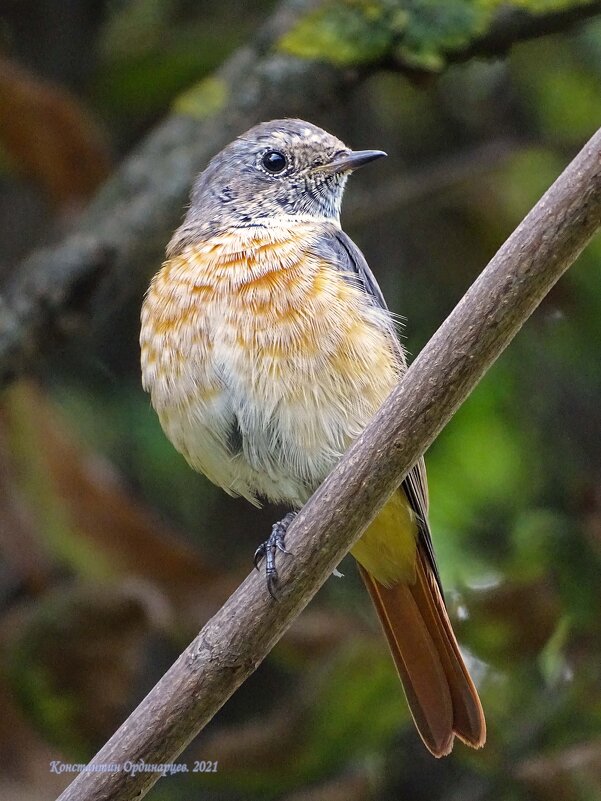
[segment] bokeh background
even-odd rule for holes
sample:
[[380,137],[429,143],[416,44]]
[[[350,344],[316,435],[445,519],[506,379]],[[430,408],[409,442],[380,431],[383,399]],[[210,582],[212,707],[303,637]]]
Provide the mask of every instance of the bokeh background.
[[[455,626],[480,690],[489,726],[488,744],[478,754],[458,745],[450,758],[436,762],[426,752],[414,731],[381,634],[351,559],[342,564],[343,579],[331,578],[271,655],[182,756],[191,773],[161,780],[149,794],[153,801],[200,798],[213,800],[358,801],[384,799],[487,801],[595,801],[601,797],[601,241],[597,238],[547,299],[427,453],[435,544]],[[131,292],[106,296],[88,320],[62,316],[63,336],[30,359],[29,370],[1,394],[0,418],[0,797],[17,801],[53,799],[75,775],[52,773],[50,762],[77,763],[88,761],[250,569],[252,553],[282,510],[257,510],[228,497],[190,470],[163,435],[140,384],[137,337],[142,290],[162,259],[157,247],[143,265],[132,265]],[[450,18],[459,48],[476,9],[493,9],[495,2],[355,2],[312,3],[337,9],[324,30],[314,12],[293,42],[298,57],[328,60],[351,76],[348,91],[320,104],[312,118],[356,148],[385,148],[390,157],[351,179],[342,223],[366,255],[393,310],[407,318],[403,341],[416,355],[498,247],[599,124],[601,108],[601,17],[578,20],[583,3],[519,2],[522,14],[541,14],[574,7],[552,34],[525,40],[496,58],[440,59],[431,43]],[[99,187],[137,153],[137,146],[169,115],[201,120],[224,102],[212,74],[233,52],[263,35],[275,3],[174,0],[4,0],[0,9],[0,276],[12,282],[32,249],[65,237]],[[377,14],[381,6],[420,22],[400,61],[363,55],[362,68],[336,47],[348,13]],[[192,773],[200,760],[219,762],[216,773]],[[282,98],[280,115],[294,113],[294,98]],[[188,101],[201,81],[204,106]],[[157,241],[165,244],[169,235],[157,221]],[[141,159],[141,171],[156,167]]]

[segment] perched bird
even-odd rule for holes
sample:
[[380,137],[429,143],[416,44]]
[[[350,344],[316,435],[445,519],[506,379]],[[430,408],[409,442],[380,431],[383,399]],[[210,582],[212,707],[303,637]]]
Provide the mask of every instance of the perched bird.
[[[386,154],[378,150],[352,151],[336,138],[306,121],[287,119],[258,124],[223,149],[197,178],[186,217],[167,247],[167,259],[152,281],[143,304],[140,342],[143,380],[166,435],[192,466],[232,495],[287,504],[293,511],[273,527],[270,538],[257,550],[256,561],[265,556],[268,586],[273,595],[277,588],[276,552],[285,550],[285,532],[289,522],[368,423],[405,371],[405,358],[382,293],[361,252],[340,227],[340,208],[344,188],[351,171]],[[464,663],[446,611],[428,523],[428,499],[424,462],[420,460],[352,550],[383,626],[417,728],[427,748],[437,757],[450,753],[455,735],[473,748],[484,745],[485,723],[478,695]]]

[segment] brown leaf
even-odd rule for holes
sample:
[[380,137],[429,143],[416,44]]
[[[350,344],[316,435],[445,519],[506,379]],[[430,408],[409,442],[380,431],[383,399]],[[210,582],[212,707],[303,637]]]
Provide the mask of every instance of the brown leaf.
[[30,74],[23,68],[6,59],[0,59],[0,141],[18,169],[40,183],[58,206],[67,206],[87,198],[108,175],[110,164],[109,152],[104,138],[90,114],[82,105],[80,101],[64,89]]
[[114,573],[138,576],[156,585],[175,607],[184,624],[197,628],[198,622],[214,612],[237,585],[236,578],[216,571],[204,563],[199,552],[149,510],[132,498],[109,463],[82,448],[71,435],[48,399],[32,384],[21,383],[6,394],[6,412],[13,444],[14,468],[23,478],[24,485],[29,487],[28,500],[38,520],[42,536],[53,536],[52,521],[58,519],[59,541],[55,540],[57,549],[75,553],[74,560],[83,558],[76,554],[84,548],[82,569],[89,563],[91,573]]

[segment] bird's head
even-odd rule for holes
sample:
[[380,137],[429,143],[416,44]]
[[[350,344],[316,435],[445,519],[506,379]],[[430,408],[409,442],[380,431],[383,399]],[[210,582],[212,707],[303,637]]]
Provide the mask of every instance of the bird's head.
[[378,150],[351,151],[342,141],[311,123],[296,119],[282,119],[259,124],[236,139],[215,156],[194,183],[189,211],[181,231],[206,237],[232,228],[265,224],[270,218],[279,217],[339,221],[342,196],[347,178],[355,169],[387,154]]

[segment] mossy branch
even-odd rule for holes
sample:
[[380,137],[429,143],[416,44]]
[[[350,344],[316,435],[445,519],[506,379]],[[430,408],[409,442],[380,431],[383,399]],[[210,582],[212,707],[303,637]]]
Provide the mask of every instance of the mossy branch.
[[[579,154],[509,238],[423,350],[370,425],[306,505],[288,531],[287,544],[294,556],[280,559],[281,601],[275,602],[267,592],[263,576],[253,571],[94,759],[89,767],[130,763],[160,764],[171,763],[262,661],[363,532],[412,465],[426,449],[558,279],[565,272],[601,225],[601,129]],[[134,775],[118,769],[111,772],[82,772],[60,797],[59,801],[125,801],[142,798],[162,774],[142,771]]]

